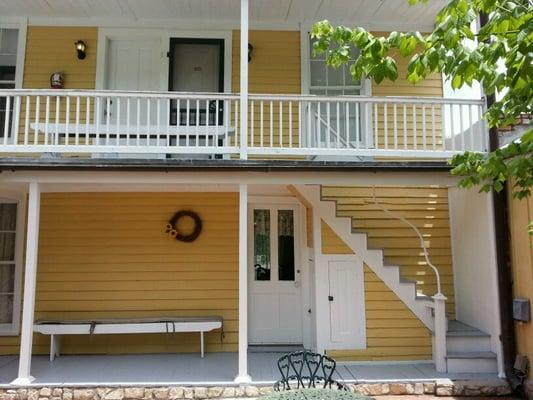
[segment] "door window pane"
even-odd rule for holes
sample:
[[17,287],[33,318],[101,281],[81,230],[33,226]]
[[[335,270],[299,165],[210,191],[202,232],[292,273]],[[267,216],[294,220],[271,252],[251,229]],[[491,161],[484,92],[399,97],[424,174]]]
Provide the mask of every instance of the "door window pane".
[[0,231],[16,231],[16,211],[17,205],[14,203],[0,203]]
[[270,231],[270,210],[262,210],[256,209],[254,212],[254,256],[253,260],[254,272],[254,279],[257,281],[270,281],[271,277],[271,254]]
[[12,322],[13,310],[13,295],[0,295],[0,324],[8,324]]
[[15,268],[15,264],[0,264],[0,295],[7,294],[13,294],[14,290]]
[[278,215],[278,260],[279,270],[278,277],[279,281],[295,281],[295,269],[294,246],[294,216],[293,210],[279,210]]
[[14,251],[15,253],[15,233],[7,232],[0,232],[0,261],[14,261],[15,256]]

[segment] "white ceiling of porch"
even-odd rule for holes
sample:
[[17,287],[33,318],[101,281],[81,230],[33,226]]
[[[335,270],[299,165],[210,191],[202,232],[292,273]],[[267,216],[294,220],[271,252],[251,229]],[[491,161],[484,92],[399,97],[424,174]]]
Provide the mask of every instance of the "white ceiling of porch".
[[[0,0],[0,17],[27,17],[35,19],[57,18],[80,19],[115,19],[135,21],[154,20],[197,20],[218,22],[219,21],[238,21],[240,0]],[[399,24],[407,26],[419,25],[430,26],[436,13],[444,4],[446,0],[431,0],[428,4],[409,7],[406,0],[250,0],[251,21],[262,22],[292,23],[303,21],[312,21],[326,18],[338,22],[367,22],[371,24]]]

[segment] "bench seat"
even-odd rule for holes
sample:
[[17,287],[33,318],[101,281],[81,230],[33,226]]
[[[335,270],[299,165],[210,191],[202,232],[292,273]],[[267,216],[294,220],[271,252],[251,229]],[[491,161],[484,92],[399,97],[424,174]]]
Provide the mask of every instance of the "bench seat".
[[223,321],[222,317],[216,316],[211,317],[173,317],[151,318],[129,319],[107,319],[85,320],[59,320],[37,321],[34,325],[34,332],[51,336],[50,356],[50,360],[53,361],[55,357],[60,355],[60,335],[123,334],[171,333],[194,332],[200,332],[201,357],[204,358],[204,333],[217,329],[222,329],[223,325]]

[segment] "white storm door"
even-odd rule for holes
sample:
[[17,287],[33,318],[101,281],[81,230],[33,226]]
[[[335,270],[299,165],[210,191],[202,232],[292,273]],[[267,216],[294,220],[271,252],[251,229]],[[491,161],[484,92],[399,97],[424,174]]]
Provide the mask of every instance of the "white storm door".
[[[110,39],[108,47],[106,89],[121,91],[156,91],[161,90],[161,68],[162,60],[160,39]],[[147,114],[148,107],[146,99],[141,99],[141,103],[137,106],[137,99],[131,98],[130,103],[130,123],[137,121],[137,113],[139,113],[139,121],[141,125],[156,124],[156,112]],[[102,120],[106,120],[106,116],[109,111],[111,120],[115,121],[119,107],[121,108],[120,119],[121,125],[126,123],[126,98],[120,101],[124,104],[118,105],[114,98],[109,104],[103,104],[103,113]],[[151,108],[155,111],[156,107],[155,101]]]
[[302,344],[302,314],[300,278],[301,274],[298,253],[298,206],[251,205],[249,209],[250,232],[249,239],[249,344]]

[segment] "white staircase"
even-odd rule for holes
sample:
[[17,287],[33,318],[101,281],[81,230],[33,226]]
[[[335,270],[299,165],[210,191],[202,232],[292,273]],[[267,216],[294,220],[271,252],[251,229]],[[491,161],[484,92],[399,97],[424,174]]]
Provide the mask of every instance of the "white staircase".
[[[332,200],[322,200],[321,195],[321,187],[317,185],[299,185],[294,187],[299,193],[313,208],[313,212],[331,228],[370,269],[377,275],[424,324],[431,332],[435,331],[435,323],[433,313],[434,302],[431,297],[418,294],[415,282],[402,278],[399,265],[385,265],[383,249],[369,249],[367,243],[367,233],[353,230],[351,217],[338,217],[336,203]],[[496,354],[491,352],[490,335],[457,321],[449,321],[446,336],[446,365],[448,372],[463,372],[474,373],[497,372]]]
[[474,372],[485,373],[497,373],[498,370],[496,354],[491,351],[491,338],[489,334],[458,321],[449,321],[446,340],[447,350],[447,368],[449,373],[470,373]]

